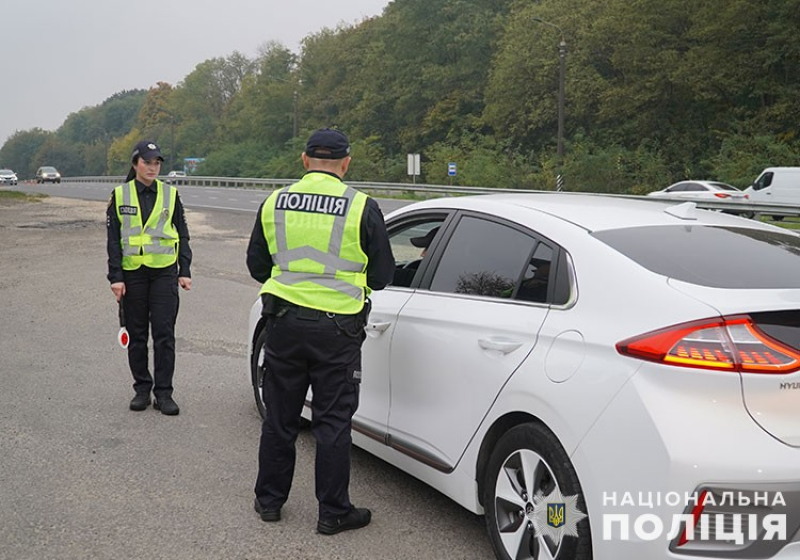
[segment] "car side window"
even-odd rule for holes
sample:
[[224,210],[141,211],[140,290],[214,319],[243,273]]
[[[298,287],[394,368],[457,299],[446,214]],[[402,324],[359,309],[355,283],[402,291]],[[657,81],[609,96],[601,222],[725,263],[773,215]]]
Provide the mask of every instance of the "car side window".
[[756,191],[761,190],[765,188],[770,186],[772,182],[774,173],[770,172],[767,172],[757,179],[757,180],[753,185],[753,189]]
[[435,271],[430,288],[433,291],[503,298],[511,298],[526,266],[528,266],[536,241],[533,237],[503,224],[471,216],[465,216],[459,222],[448,242]]
[[395,260],[395,273],[391,285],[398,287],[410,287],[419,267],[437,236],[444,219],[438,217],[415,221],[390,232],[389,238]]
[[689,192],[693,192],[706,191],[707,189],[703,186],[697,183],[694,183],[690,182],[685,184],[686,186],[684,190]]
[[550,284],[551,272],[551,267],[553,260],[553,250],[543,243],[538,243],[532,257],[529,262],[525,270],[516,298],[521,300],[542,303],[547,302],[548,290]]

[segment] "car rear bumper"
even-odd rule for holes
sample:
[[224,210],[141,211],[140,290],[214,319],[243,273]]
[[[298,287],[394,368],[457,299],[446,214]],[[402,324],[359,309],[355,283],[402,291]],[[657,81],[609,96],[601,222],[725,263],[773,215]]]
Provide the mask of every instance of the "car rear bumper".
[[[738,374],[645,364],[620,392],[582,441],[573,457],[581,482],[591,520],[595,555],[600,558],[748,558],[746,549],[760,548],[764,543],[750,542],[745,534],[743,547],[733,550],[722,546],[724,557],[711,551],[721,545],[706,540],[681,549],[679,553],[669,552],[675,541],[668,537],[675,519],[692,511],[692,497],[702,488],[725,488],[731,501],[750,490],[767,493],[770,504],[783,492],[782,500],[800,501],[800,450],[786,445],[771,437],[754,422],[744,407]],[[796,527],[764,557],[799,558],[797,547],[793,542],[799,542],[800,503],[793,503],[785,510],[787,527]],[[633,529],[644,519],[664,525],[657,538],[649,540]],[[739,512],[746,521],[748,510],[740,508],[744,500],[734,504],[731,513]],[[623,535],[621,525],[628,525],[628,535]]]

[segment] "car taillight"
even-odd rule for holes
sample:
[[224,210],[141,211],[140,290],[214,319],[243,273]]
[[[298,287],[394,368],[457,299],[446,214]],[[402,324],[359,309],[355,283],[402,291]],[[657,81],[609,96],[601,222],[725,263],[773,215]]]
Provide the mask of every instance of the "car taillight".
[[749,316],[735,316],[684,323],[624,340],[616,345],[618,352],[623,355],[668,365],[748,373],[787,374],[800,369],[800,352],[772,338],[759,329]]
[[[691,513],[692,523],[692,535],[705,506],[705,501],[708,494],[708,490],[704,490],[700,495],[695,506],[693,508]],[[684,546],[688,541],[689,528],[687,525],[682,533],[677,545],[679,547]]]
[[724,199],[728,198],[732,195],[730,195],[726,193],[714,193],[716,197]]

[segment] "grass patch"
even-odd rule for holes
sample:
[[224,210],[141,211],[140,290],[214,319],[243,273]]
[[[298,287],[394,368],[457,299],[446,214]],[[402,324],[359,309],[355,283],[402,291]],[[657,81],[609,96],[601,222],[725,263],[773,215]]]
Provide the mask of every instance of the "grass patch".
[[30,194],[17,191],[10,191],[0,190],[0,202],[37,202],[48,197],[44,194],[34,193]]
[[781,227],[787,229],[796,230],[800,230],[800,221],[796,218],[792,218],[786,217],[780,221],[776,221],[768,217],[762,217],[761,221],[769,224]]

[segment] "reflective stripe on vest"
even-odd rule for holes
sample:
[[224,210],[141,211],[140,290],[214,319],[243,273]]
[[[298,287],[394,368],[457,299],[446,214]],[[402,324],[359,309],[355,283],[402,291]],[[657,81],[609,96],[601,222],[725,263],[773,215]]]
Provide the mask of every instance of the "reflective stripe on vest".
[[135,270],[143,265],[153,268],[164,268],[177,262],[178,233],[172,222],[176,198],[176,187],[166,186],[160,181],[156,181],[156,200],[152,211],[146,223],[142,225],[142,212],[134,180],[126,184],[116,187],[115,195],[117,215],[121,224],[122,266],[124,270]]
[[[272,277],[262,287],[262,293],[272,293],[295,304],[335,313],[356,314],[362,309],[368,289],[366,285],[366,268],[367,260],[360,243],[360,226],[367,198],[364,194],[349,187],[337,179],[325,174],[312,173],[296,184],[272,194],[262,209],[262,225],[273,259]],[[300,235],[308,236],[301,240]]]

